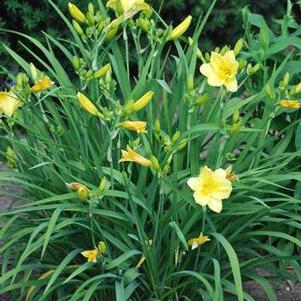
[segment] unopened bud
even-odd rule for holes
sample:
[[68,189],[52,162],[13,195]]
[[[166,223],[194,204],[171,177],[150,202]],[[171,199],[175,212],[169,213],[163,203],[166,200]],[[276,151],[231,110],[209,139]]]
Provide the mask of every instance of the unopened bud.
[[195,103],[196,106],[199,106],[205,103],[209,99],[209,95],[206,93],[204,94],[197,99]]
[[79,23],[74,20],[72,20],[72,23],[75,30],[79,35],[79,36],[83,36],[84,34],[83,30],[79,24]]
[[172,136],[171,140],[173,143],[177,141],[180,137],[181,136],[181,132],[179,131],[178,131]]
[[32,63],[30,63],[30,71],[31,77],[33,81],[36,81],[38,74],[37,75],[37,70],[34,64]]
[[108,182],[107,178],[105,177],[104,176],[100,182],[99,187],[99,191],[102,192],[106,189]]
[[89,198],[90,192],[88,188],[84,186],[82,187],[80,187],[76,192],[78,199],[82,201],[87,200]]
[[151,156],[150,160],[151,162],[151,167],[157,171],[161,170],[160,169],[160,166],[158,161],[156,157],[155,156]]
[[267,83],[264,89],[266,96],[272,99],[276,98],[275,97],[275,94],[272,90],[271,86],[268,84]]
[[236,57],[239,53],[240,53],[242,49],[244,44],[244,40],[242,38],[240,39],[236,42],[236,43],[234,47],[234,53]]

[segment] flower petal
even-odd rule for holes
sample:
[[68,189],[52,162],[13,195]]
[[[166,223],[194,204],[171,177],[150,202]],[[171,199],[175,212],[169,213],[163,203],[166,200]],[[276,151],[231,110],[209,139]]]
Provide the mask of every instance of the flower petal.
[[200,192],[196,191],[193,195],[196,202],[198,204],[202,206],[204,206],[208,205],[209,201],[210,201],[210,197],[207,197],[209,196],[203,194]]
[[208,207],[213,211],[217,213],[220,213],[222,210],[222,201],[220,200],[211,199],[208,204]]
[[238,90],[238,86],[236,78],[230,78],[232,79],[227,79],[224,83],[224,84],[228,91],[232,92],[236,92]]
[[207,77],[214,72],[212,68],[211,64],[207,63],[208,64],[203,64],[200,66],[200,70],[201,74],[202,74]]
[[194,177],[190,178],[187,182],[188,186],[194,191],[199,190],[201,187],[201,179],[198,177]]

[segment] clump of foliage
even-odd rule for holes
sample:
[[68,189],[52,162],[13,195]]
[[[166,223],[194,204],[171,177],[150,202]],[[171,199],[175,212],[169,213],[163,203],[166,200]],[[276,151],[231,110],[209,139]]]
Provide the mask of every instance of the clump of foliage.
[[[46,33],[44,44],[29,35],[21,34],[27,41],[24,47],[31,59],[25,59],[13,49],[5,46],[5,51],[21,66],[23,73],[8,75],[15,84],[0,92],[1,142],[10,145],[3,154],[11,170],[0,173],[1,185],[23,190],[13,198],[20,203],[15,207],[0,213],[4,225],[1,231],[2,272],[0,294],[8,294],[12,300],[119,300],[254,300],[243,288],[243,281],[252,280],[262,286],[271,301],[278,299],[269,281],[276,279],[301,280],[300,255],[301,242],[300,221],[300,161],[301,149],[300,94],[300,26],[293,20],[290,2],[276,33],[271,30],[263,17],[245,10],[243,15],[245,34],[237,43],[205,53],[200,42],[204,27],[216,1],[204,12],[193,28],[190,15],[172,29],[144,0],[130,1],[109,0],[106,7],[100,2],[97,8],[91,4],[83,11],[73,4],[69,4],[70,19],[50,0],[50,5],[70,30],[72,38],[63,42]],[[72,75],[65,71],[61,60],[62,55],[72,68]],[[187,37],[188,27],[194,33]]]

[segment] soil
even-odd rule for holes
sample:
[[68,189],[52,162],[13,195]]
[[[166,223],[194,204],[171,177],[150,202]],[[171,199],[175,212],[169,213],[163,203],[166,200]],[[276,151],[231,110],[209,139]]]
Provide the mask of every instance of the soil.
[[[277,301],[301,301],[301,283],[298,284],[290,281],[278,283],[273,283],[277,296]],[[250,295],[257,301],[269,301],[264,291],[260,285],[253,281],[249,281],[244,283],[244,290]],[[12,204],[12,200],[8,197],[1,194],[1,191],[8,191],[9,187],[3,187],[2,185],[0,193],[0,210],[4,210],[9,208]],[[0,296],[0,301],[13,301],[9,297],[5,296]],[[4,165],[0,163],[0,172],[6,169]],[[14,189],[19,192],[19,188]]]

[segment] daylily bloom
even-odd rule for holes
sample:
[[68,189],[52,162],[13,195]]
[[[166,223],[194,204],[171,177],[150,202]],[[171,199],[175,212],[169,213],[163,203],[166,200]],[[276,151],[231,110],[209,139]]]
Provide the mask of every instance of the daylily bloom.
[[80,23],[84,23],[86,20],[86,18],[82,11],[75,5],[69,2],[68,5],[68,9],[70,14],[73,18],[74,19],[78,22]]
[[93,263],[97,262],[97,256],[106,252],[106,246],[104,242],[102,240],[100,243],[99,241],[98,247],[94,249],[88,250],[86,250],[82,252],[81,251],[81,255],[87,258],[88,262],[93,262]]
[[146,133],[146,122],[142,121],[127,121],[123,122],[119,125],[122,127],[129,130],[136,131],[138,133]]
[[235,92],[238,88],[236,77],[239,65],[238,61],[236,61],[234,51],[231,50],[222,55],[216,52],[211,52],[210,63],[203,64],[200,68],[200,72],[207,77],[209,85],[219,87],[224,85],[229,92]]
[[127,150],[122,150],[122,158],[118,161],[121,162],[135,162],[143,166],[148,167],[152,166],[152,162],[136,152],[129,146],[127,146]]
[[0,112],[4,113],[6,116],[11,117],[18,108],[22,106],[22,103],[13,92],[0,92]]
[[190,178],[187,183],[194,192],[193,196],[196,202],[197,203],[202,206],[207,206],[215,212],[220,213],[222,209],[222,200],[229,198],[232,190],[232,186],[231,182],[227,178],[227,174],[225,170],[221,168],[213,171],[206,166],[200,170],[200,176]]
[[51,81],[49,77],[45,76],[34,84],[31,88],[31,92],[35,93],[43,91],[48,89],[53,86],[54,82]]
[[209,236],[203,236],[202,232],[199,236],[199,237],[194,238],[189,240],[188,242],[188,246],[192,246],[191,247],[192,250],[200,246],[208,241],[209,241],[211,240],[207,237]]
[[181,23],[170,32],[167,38],[167,40],[175,40],[182,36],[187,30],[191,24],[192,18],[190,15],[184,19]]
[[299,109],[301,106],[300,102],[296,100],[282,100],[278,102],[278,106],[279,106],[286,109]]
[[130,11],[135,11],[137,12],[141,10],[146,10],[150,9],[150,6],[143,0],[109,0],[106,5],[106,7],[111,8],[115,11],[121,14],[124,14]]
[[77,98],[80,104],[84,109],[85,110],[92,115],[96,116],[101,117],[101,114],[93,103],[83,94],[79,92],[77,94]]

